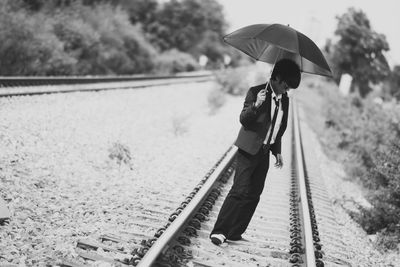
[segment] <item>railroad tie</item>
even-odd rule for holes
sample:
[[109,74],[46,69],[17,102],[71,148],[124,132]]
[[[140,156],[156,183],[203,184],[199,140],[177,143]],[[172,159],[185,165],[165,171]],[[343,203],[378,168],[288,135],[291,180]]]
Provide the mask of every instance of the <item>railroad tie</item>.
[[10,219],[11,215],[10,211],[9,211],[6,203],[1,197],[0,200],[0,225],[4,223]]

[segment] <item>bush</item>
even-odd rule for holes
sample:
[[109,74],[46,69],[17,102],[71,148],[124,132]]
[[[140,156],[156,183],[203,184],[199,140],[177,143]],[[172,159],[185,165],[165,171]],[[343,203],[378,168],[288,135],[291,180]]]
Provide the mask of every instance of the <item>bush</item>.
[[2,41],[0,45],[0,75],[91,75],[147,73],[153,68],[153,59],[156,55],[154,48],[147,42],[138,26],[132,25],[126,12],[119,7],[106,4],[98,4],[94,6],[86,6],[78,2],[60,8],[56,7],[44,9],[39,11],[28,11],[22,8],[16,8],[16,4],[5,2],[0,4],[0,37]]
[[152,68],[155,51],[144,38],[142,33],[137,27],[130,24],[128,15],[120,8],[105,4],[100,4],[93,7],[84,6],[80,5],[71,7],[67,10],[63,9],[62,14],[58,15],[59,20],[58,24],[54,27],[55,33],[65,44],[65,49],[75,56],[80,62],[79,73],[84,74],[130,74],[147,72]]
[[198,70],[200,69],[200,66],[194,58],[189,54],[174,49],[161,53],[155,61],[155,64],[153,72],[159,74],[172,74],[180,72],[184,72]]
[[0,38],[2,41],[0,44],[0,75],[49,75],[70,74],[73,68],[76,63],[75,59],[64,52],[62,43],[54,35],[50,33],[48,25],[51,25],[53,21],[40,15],[29,16],[24,10],[12,11],[6,5],[0,5]]
[[119,142],[114,142],[110,148],[108,150],[109,154],[108,156],[111,160],[115,160],[119,167],[123,164],[127,165],[130,169],[132,169],[132,165],[131,160],[132,159],[129,147]]
[[210,114],[212,114],[216,113],[216,111],[224,105],[226,101],[226,97],[224,93],[222,92],[221,88],[217,86],[218,87],[214,87],[213,90],[211,90],[207,98],[209,109],[210,107]]
[[398,223],[396,226],[383,229],[377,236],[377,245],[385,250],[394,250],[399,248],[400,240],[400,226]]
[[[106,67],[99,67],[96,58],[99,57],[100,43],[100,37],[89,24],[84,21],[77,13],[69,15],[67,13],[63,15],[61,13],[54,22],[52,26],[52,32],[63,44],[63,49],[67,54],[76,59],[77,63],[72,73],[73,75],[80,74],[107,74]],[[103,71],[99,71],[100,68]]]
[[254,65],[249,66],[236,68],[228,68],[221,71],[215,72],[215,76],[217,84],[219,84],[223,92],[233,95],[243,95],[247,92],[250,87],[260,84],[265,83],[267,78],[265,77],[267,76],[263,70]]
[[100,57],[99,60],[103,66],[107,66],[110,71],[117,74],[124,74],[145,73],[150,71],[153,67],[153,62],[156,52],[149,42],[145,39],[143,34],[139,27],[131,24],[127,13],[121,8],[117,6],[116,7],[106,4],[101,4],[94,7],[81,7],[82,12],[82,16],[93,29],[100,37],[101,46],[99,53]]
[[247,74],[247,72],[243,71],[238,70],[240,69],[230,69],[230,68],[215,73],[216,82],[221,85],[222,90],[226,93],[234,95],[243,95],[249,88],[248,84],[245,78]]
[[188,121],[189,117],[187,115],[181,114],[174,114],[174,115],[172,118],[172,130],[175,136],[180,136],[186,133],[189,129]]
[[[380,233],[380,235],[396,235],[400,232],[387,229],[394,229],[400,220],[400,195],[399,191],[400,185],[400,146],[398,142],[400,135],[400,107],[392,103],[377,104],[370,98],[363,100],[357,96],[343,97],[337,94],[330,94],[325,105],[327,118],[331,127],[327,128],[327,138],[331,144],[348,153],[353,160],[347,163],[347,167],[354,178],[360,180],[368,190],[367,198],[374,208],[368,209],[360,208],[360,213],[351,215],[369,233]],[[384,237],[379,240],[386,240]]]
[[390,94],[398,100],[400,100],[400,65],[396,65],[398,66],[394,66],[393,70],[391,73],[389,81],[390,93]]

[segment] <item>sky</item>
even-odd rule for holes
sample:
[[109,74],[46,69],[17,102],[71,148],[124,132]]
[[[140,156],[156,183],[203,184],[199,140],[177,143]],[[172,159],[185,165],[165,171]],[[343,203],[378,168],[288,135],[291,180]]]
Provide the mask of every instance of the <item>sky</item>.
[[324,0],[277,0],[273,1],[267,0],[216,0],[224,7],[226,19],[230,25],[229,32],[248,25],[260,23],[273,23],[288,24],[295,29],[300,31],[312,39],[320,47],[324,45],[327,38],[332,38],[337,25],[337,21],[336,16],[344,14],[349,7],[353,7],[364,12],[369,20],[373,30],[386,36],[390,49],[386,56],[390,65],[400,65],[400,0],[332,0],[328,1]]

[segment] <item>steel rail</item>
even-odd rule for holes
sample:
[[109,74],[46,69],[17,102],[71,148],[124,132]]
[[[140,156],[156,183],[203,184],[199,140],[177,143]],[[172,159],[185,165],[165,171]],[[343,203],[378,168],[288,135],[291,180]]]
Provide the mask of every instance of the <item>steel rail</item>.
[[299,122],[298,108],[296,100],[294,99],[292,106],[294,129],[296,161],[298,173],[297,173],[299,189],[300,203],[302,210],[302,218],[305,247],[306,267],[312,267],[316,266],[316,262],[314,248],[311,219],[310,218],[310,208],[308,202],[307,194],[307,190],[305,182],[305,177],[302,147],[301,140],[301,134]]
[[8,87],[21,86],[46,85],[54,85],[77,84],[93,83],[116,82],[133,81],[146,80],[153,79],[151,80],[164,79],[173,79],[186,78],[205,77],[210,76],[212,72],[195,72],[191,73],[189,72],[187,73],[180,73],[173,75],[130,75],[108,76],[55,76],[51,77],[41,76],[0,76],[0,88]]
[[199,73],[159,76],[151,75],[129,76],[119,76],[109,77],[105,76],[101,77],[0,77],[0,97],[44,94],[61,93],[68,93],[86,91],[97,91],[112,90],[126,88],[139,88],[173,84],[195,82],[202,82],[207,81],[213,78],[213,74],[210,72],[203,72]]
[[152,246],[141,260],[137,266],[140,267],[150,267],[156,260],[159,255],[164,251],[168,244],[181,230],[185,226],[186,222],[190,219],[193,214],[200,206],[212,189],[220,176],[225,170],[233,160],[238,148],[232,146],[230,150],[225,157],[210,176],[198,192],[189,203],[181,213],[172,223],[166,230]]

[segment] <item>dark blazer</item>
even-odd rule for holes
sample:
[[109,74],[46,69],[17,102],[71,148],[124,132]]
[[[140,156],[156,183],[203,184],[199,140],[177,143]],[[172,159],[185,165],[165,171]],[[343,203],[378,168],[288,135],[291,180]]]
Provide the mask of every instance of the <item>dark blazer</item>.
[[[262,84],[250,88],[246,96],[243,108],[240,115],[240,122],[242,125],[235,143],[238,148],[243,150],[248,153],[254,155],[259,151],[266,137],[266,135],[271,123],[271,98],[272,90],[269,84],[268,89],[267,87],[266,99],[262,105],[257,108],[254,105],[256,101],[258,92],[265,88],[266,84]],[[281,153],[281,139],[287,127],[289,102],[289,99],[286,93],[282,95],[281,102],[281,106],[283,110],[283,115],[281,125],[276,137],[274,144],[271,145],[270,150],[275,155]]]

